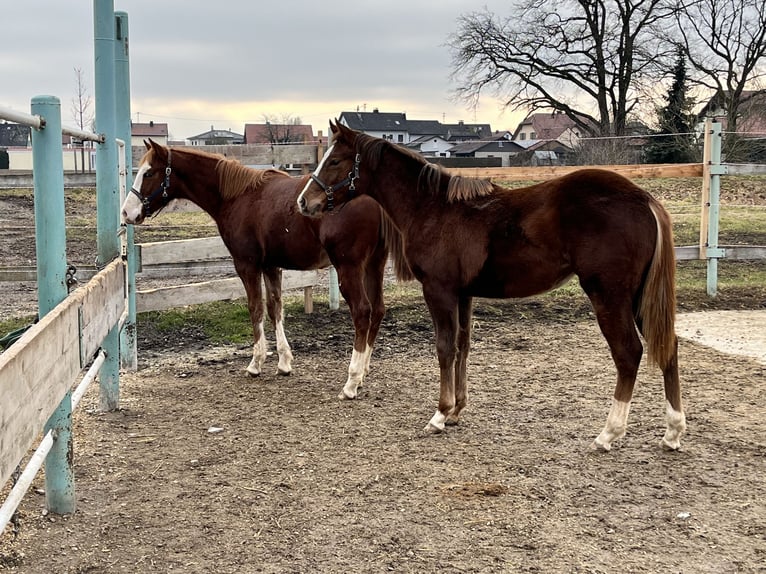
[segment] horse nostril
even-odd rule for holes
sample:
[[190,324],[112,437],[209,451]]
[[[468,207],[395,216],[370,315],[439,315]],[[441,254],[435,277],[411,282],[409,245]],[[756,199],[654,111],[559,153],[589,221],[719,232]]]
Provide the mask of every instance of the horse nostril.
[[305,198],[301,196],[301,197],[298,198],[298,204],[301,210],[301,211],[305,211],[306,207],[306,202]]

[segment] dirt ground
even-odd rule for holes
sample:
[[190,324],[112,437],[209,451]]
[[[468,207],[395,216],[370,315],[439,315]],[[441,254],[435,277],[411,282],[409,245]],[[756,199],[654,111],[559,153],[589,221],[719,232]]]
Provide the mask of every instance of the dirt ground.
[[98,413],[97,386],[89,391],[75,416],[75,460],[78,506],[74,516],[45,515],[42,476],[23,502],[19,535],[3,534],[0,568],[19,573],[208,572],[760,572],[766,563],[766,411],[760,399],[766,390],[766,365],[754,359],[719,352],[687,340],[681,341],[681,369],[689,429],[680,452],[668,453],[658,446],[664,429],[661,379],[657,370],[642,367],[627,435],[608,453],[592,453],[588,447],[606,419],[614,377],[606,346],[586,309],[558,313],[528,304],[480,304],[477,309],[470,375],[470,399],[461,424],[436,437],[421,432],[436,405],[437,373],[430,326],[422,302],[391,308],[374,355],[372,369],[360,401],[340,402],[335,397],[345,379],[350,338],[345,311],[292,312],[286,322],[296,358],[293,376],[277,377],[274,356],[266,375],[254,380],[245,374],[250,349],[232,346],[212,347],[188,332],[176,341],[142,338],[139,372],[122,376],[120,412]]
[[[35,574],[136,573],[474,572],[639,572],[736,573],[766,572],[766,421],[766,362],[746,343],[764,336],[763,302],[726,293],[715,305],[744,310],[729,324],[730,314],[681,314],[680,366],[688,427],[680,452],[666,452],[658,446],[665,428],[661,373],[642,364],[626,436],[608,453],[593,453],[588,447],[605,422],[614,385],[614,367],[586,300],[552,299],[517,302],[477,301],[469,376],[469,404],[459,425],[436,437],[421,431],[437,406],[438,374],[430,319],[419,297],[388,296],[388,310],[360,400],[343,402],[335,399],[346,377],[351,343],[350,319],[345,306],[333,313],[321,304],[308,316],[295,304],[286,315],[286,330],[295,355],[293,376],[276,376],[276,357],[270,357],[266,373],[256,380],[246,375],[250,346],[213,345],[193,327],[171,334],[139,329],[139,371],[122,375],[119,412],[98,412],[98,385],[92,385],[74,416],[77,513],[63,517],[45,513],[42,473],[20,506],[18,533],[0,533],[0,571]],[[34,291],[16,296],[1,283],[4,315],[34,308]],[[682,310],[706,308],[698,301],[678,301]],[[13,258],[23,259],[23,240],[17,239]]]

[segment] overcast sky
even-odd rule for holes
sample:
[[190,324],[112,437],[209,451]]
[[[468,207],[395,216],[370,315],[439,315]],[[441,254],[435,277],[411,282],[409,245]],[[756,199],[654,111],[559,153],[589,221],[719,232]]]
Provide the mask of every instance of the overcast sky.
[[[263,123],[264,116],[297,118],[326,134],[328,120],[347,110],[406,112],[407,118],[490,123],[493,130],[513,129],[524,116],[503,111],[499,103],[485,96],[476,111],[454,100],[448,36],[456,31],[458,16],[486,8],[503,17],[511,6],[510,0],[387,0],[382,2],[322,0],[114,0],[115,10],[129,13],[132,108],[132,121],[167,122],[173,139],[185,139],[215,127],[242,133],[245,123]],[[36,0],[32,2],[4,1],[0,39],[0,105],[28,113],[33,95],[54,95],[61,99],[63,124],[75,126],[71,104],[76,92],[75,67],[82,70],[89,95],[94,95],[93,1]]]

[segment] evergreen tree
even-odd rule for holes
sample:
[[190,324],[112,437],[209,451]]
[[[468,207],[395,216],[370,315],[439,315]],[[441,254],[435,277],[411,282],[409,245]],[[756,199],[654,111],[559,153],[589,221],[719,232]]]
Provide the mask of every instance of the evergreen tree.
[[693,122],[692,104],[687,94],[686,58],[679,48],[676,61],[672,71],[673,81],[666,97],[667,101],[665,106],[657,110],[658,122],[658,129],[653,133],[653,137],[645,150],[646,159],[647,163],[688,163],[696,161],[698,155],[692,134]]

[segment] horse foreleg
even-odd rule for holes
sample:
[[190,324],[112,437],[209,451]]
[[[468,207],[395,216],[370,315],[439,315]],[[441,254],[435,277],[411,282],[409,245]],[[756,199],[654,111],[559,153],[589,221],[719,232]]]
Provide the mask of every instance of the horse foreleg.
[[276,345],[278,356],[278,360],[277,373],[283,375],[289,375],[292,371],[292,367],[293,355],[285,334],[284,327],[284,319],[281,292],[281,288],[282,270],[280,268],[264,269],[264,277],[266,289],[266,297],[267,311],[275,330]]
[[338,273],[340,291],[349,306],[355,331],[351,360],[348,369],[348,377],[346,382],[338,396],[340,400],[355,399],[358,395],[358,389],[362,384],[369,365],[372,347],[368,342],[368,335],[370,328],[371,306],[364,289],[362,278],[363,269],[358,269],[358,265],[338,265],[336,269]]
[[249,315],[251,320],[254,338],[252,359],[246,370],[251,376],[260,376],[266,358],[267,350],[263,327],[263,304],[261,286],[261,272],[256,268],[246,265],[235,259],[238,273],[243,283],[247,295]]
[[458,305],[457,299],[450,294],[441,293],[439,289],[431,290],[424,284],[423,289],[424,297],[429,308],[434,326],[436,339],[436,348],[440,371],[440,393],[438,409],[426,426],[424,430],[430,433],[438,433],[443,431],[446,423],[451,417],[456,416],[455,381],[457,347]]
[[467,368],[471,334],[473,301],[471,296],[461,296],[459,300],[458,309],[458,322],[459,328],[457,338],[457,352],[455,366],[455,407],[453,412],[447,417],[446,425],[454,425],[458,424],[459,414],[465,406],[467,402]]

